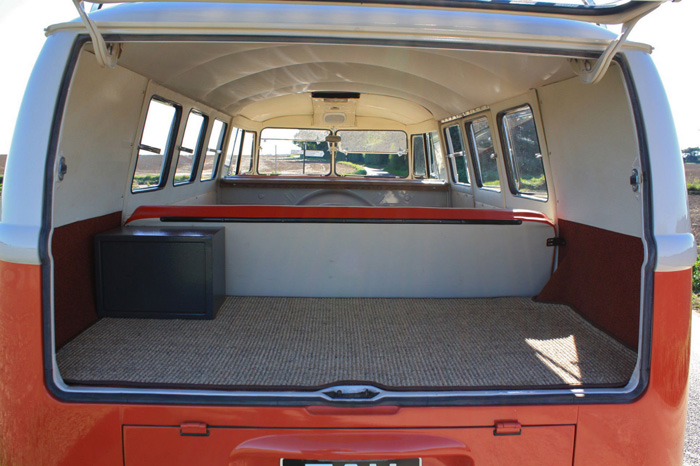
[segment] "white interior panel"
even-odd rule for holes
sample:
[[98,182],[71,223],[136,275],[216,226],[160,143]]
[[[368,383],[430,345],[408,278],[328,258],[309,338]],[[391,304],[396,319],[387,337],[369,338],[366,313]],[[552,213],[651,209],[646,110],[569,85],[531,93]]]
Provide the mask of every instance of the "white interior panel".
[[[169,88],[230,114],[258,120],[285,115],[310,115],[311,104],[296,96],[289,103],[272,99],[315,91],[360,92],[365,100],[358,109],[358,115],[394,119],[405,124],[411,124],[426,120],[427,115],[441,119],[490,102],[500,101],[520,94],[526,90],[573,76],[573,71],[564,57],[495,53],[491,52],[418,48],[288,43],[154,43],[127,43],[119,64],[151,78]],[[381,96],[414,103],[399,105],[373,102],[371,96]]]
[[92,53],[82,52],[77,65],[77,70],[71,86],[63,121],[57,159],[65,157],[67,168],[65,178],[55,184],[55,193],[53,219],[56,227],[77,221],[123,210],[124,181],[128,176],[130,155],[139,123],[139,116],[147,79],[119,66],[113,69],[100,67]]
[[602,81],[595,85],[586,85],[576,78],[542,88],[539,92],[542,116],[545,125],[553,176],[550,182],[554,183],[557,195],[557,211],[560,218],[638,237],[641,235],[641,201],[630,185],[629,178],[639,153],[633,115],[621,71],[614,63]]
[[[207,226],[224,226],[226,230],[226,294],[231,295],[254,296],[327,297],[466,297],[533,296],[540,291],[550,276],[554,248],[546,246],[546,239],[554,234],[550,225],[526,222],[521,225],[389,224],[331,224],[249,223],[203,224]],[[154,224],[154,221],[139,221],[132,224]]]

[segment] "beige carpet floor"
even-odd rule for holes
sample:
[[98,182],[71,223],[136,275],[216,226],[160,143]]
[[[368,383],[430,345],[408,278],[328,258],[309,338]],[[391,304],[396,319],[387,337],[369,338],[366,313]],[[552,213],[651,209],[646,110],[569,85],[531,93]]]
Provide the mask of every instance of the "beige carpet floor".
[[229,297],[214,321],[104,318],[63,347],[56,355],[61,374],[70,383],[148,384],[256,387],[315,387],[343,381],[366,382],[388,387],[407,388],[456,388],[620,385],[626,383],[634,368],[636,354],[590,324],[567,306],[537,303],[527,298],[447,299],[318,298]]

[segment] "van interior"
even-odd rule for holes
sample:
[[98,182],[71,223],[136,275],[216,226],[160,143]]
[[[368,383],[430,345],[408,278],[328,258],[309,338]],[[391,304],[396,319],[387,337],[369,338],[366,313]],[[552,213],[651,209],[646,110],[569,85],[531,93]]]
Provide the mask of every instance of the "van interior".
[[623,62],[615,60],[599,84],[583,84],[570,61],[579,56],[528,49],[463,47],[235,38],[228,40],[124,38],[117,67],[99,67],[88,39],[77,53],[60,125],[52,218],[53,328],[56,366],[68,386],[125,387],[224,390],[317,390],[346,383],[396,390],[458,390],[625,387],[636,368],[639,343],[640,293],[645,257],[642,201],[629,180],[641,157],[631,94]]

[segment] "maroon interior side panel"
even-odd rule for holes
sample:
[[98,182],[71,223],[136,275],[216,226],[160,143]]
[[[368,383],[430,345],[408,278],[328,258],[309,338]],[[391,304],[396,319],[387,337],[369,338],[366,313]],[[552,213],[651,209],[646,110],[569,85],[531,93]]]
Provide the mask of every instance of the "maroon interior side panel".
[[116,212],[104,216],[87,219],[56,228],[52,238],[52,252],[54,260],[54,293],[56,345],[58,349],[74,337],[98,320],[95,307],[94,252],[93,238],[95,234],[120,226],[122,212]]
[[566,245],[559,248],[559,266],[545,287],[535,299],[539,301],[568,304],[597,326],[630,347],[636,349],[638,341],[640,302],[641,270],[644,258],[643,242],[639,238],[565,220],[559,220],[559,234],[566,241]]

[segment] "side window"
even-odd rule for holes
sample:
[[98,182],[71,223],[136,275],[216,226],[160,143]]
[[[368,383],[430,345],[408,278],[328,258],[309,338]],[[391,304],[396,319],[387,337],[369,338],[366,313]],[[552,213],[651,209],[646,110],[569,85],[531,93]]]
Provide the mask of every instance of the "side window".
[[457,183],[466,184],[470,183],[466,159],[466,155],[461,132],[459,124],[455,124],[445,128],[445,140],[447,144],[449,158],[452,163],[453,180]]
[[241,140],[243,132],[240,128],[234,127],[230,136],[227,154],[224,162],[225,172],[226,176],[235,174],[240,152]]
[[174,185],[181,185],[190,183],[194,180],[203,142],[207,127],[208,117],[201,113],[195,110],[191,110],[188,116],[181,145],[179,148],[174,181]]
[[491,130],[488,121],[487,117],[481,117],[467,123],[470,144],[472,151],[475,156],[474,165],[478,186],[499,191],[500,191],[500,179],[498,171],[498,167],[497,156],[494,148]]
[[547,185],[545,177],[543,161],[532,110],[528,105],[507,112],[502,115],[501,124],[503,132],[504,146],[508,155],[507,160],[510,187],[513,194],[524,194],[544,200],[548,199]]
[[216,176],[220,158],[222,152],[227,128],[227,124],[215,118],[205,155],[204,162],[200,178],[201,181],[206,181],[213,180]]
[[169,159],[172,152],[181,113],[181,107],[177,104],[154,97],[150,101],[140,142],[138,148],[136,165],[132,181],[132,192],[136,192],[155,189],[163,186],[169,165]]
[[426,156],[425,135],[412,135],[412,145],[414,165],[413,170],[415,177],[427,178],[426,161]]
[[243,131],[243,137],[238,161],[237,174],[252,174],[253,164],[253,156],[256,138],[256,133],[249,131]]

